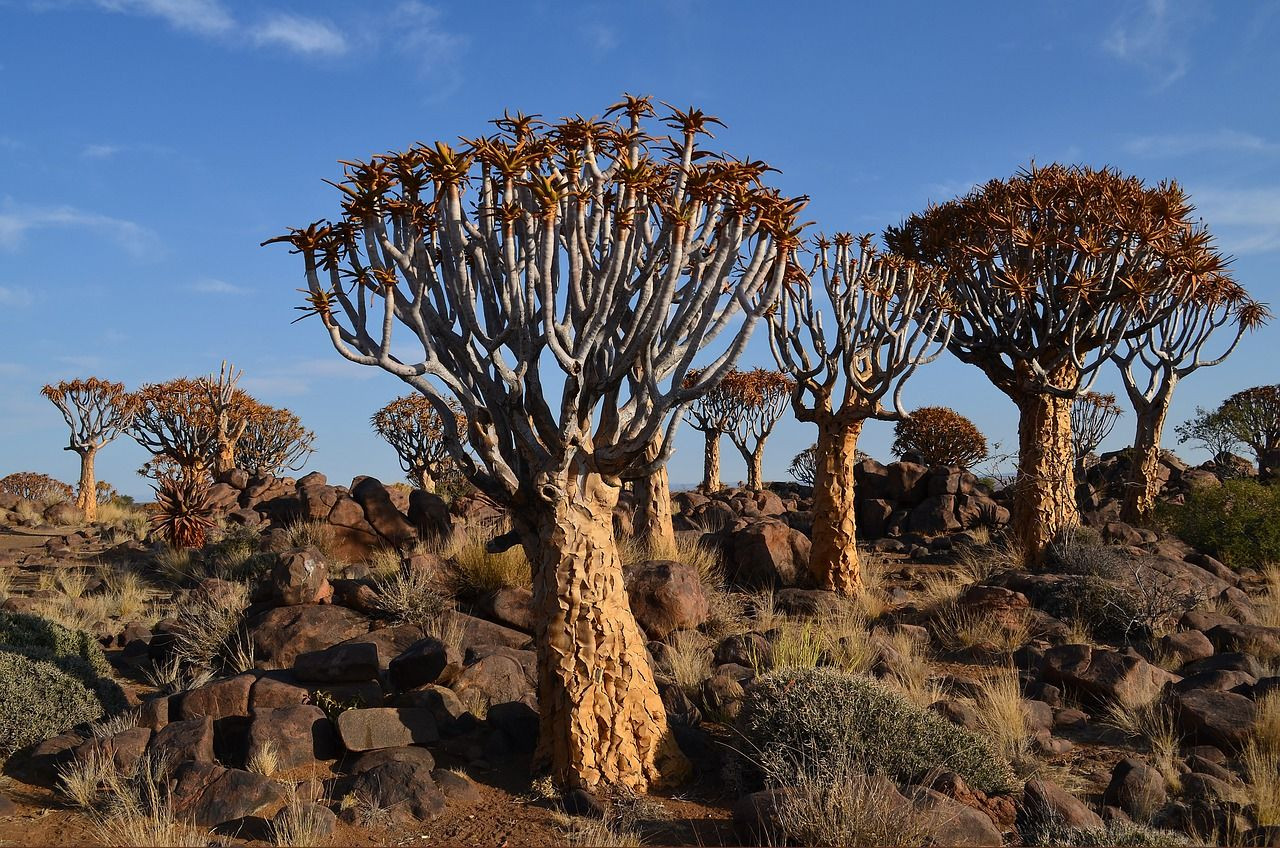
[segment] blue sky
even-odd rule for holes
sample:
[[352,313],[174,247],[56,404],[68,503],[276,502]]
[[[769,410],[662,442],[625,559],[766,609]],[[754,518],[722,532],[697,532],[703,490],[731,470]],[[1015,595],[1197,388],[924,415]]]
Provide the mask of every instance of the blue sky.
[[[1153,181],[1173,176],[1184,183],[1246,286],[1260,299],[1280,305],[1280,52],[1280,3],[1163,0],[961,4],[658,0],[650,3],[236,2],[226,0],[0,0],[0,420],[0,473],[35,469],[73,481],[76,471],[61,417],[37,392],[44,382],[96,373],[131,385],[208,372],[228,357],[247,373],[243,385],[266,403],[291,407],[319,437],[311,466],[342,482],[359,473],[399,478],[394,453],[368,430],[367,417],[404,387],[396,378],[339,360],[316,322],[291,323],[302,283],[298,258],[257,244],[269,236],[334,212],[337,162],[424,141],[479,134],[505,107],[549,116],[599,113],[625,90],[701,107],[729,124],[716,140],[725,150],[773,162],[781,189],[813,197],[808,216],[826,230],[879,231],[912,212],[1036,160],[1111,165]],[[950,360],[922,369],[906,388],[907,407],[941,403],[960,410],[1007,448],[1017,435],[1012,406],[976,370]],[[1188,378],[1174,399],[1173,423],[1239,389],[1279,380],[1274,354],[1279,331],[1269,327],[1249,338],[1226,364]],[[99,475],[135,496],[150,491],[134,472],[147,455],[123,438],[100,456]],[[810,424],[782,422],[766,454],[765,477],[783,479],[789,458],[814,439]],[[672,471],[674,481],[697,481],[702,463],[698,434],[683,428]],[[892,425],[875,423],[864,432],[864,449],[886,459]],[[725,479],[745,477],[742,462],[725,442]],[[771,365],[761,330],[745,365]],[[1133,419],[1126,415],[1107,446],[1127,444]]]

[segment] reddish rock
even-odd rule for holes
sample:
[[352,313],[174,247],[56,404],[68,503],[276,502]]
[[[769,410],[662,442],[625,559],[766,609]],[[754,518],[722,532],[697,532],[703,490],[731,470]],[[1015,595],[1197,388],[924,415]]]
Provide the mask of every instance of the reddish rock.
[[279,554],[270,578],[274,597],[280,604],[291,605],[328,603],[332,598],[333,589],[328,580],[329,571],[327,563],[320,552],[312,548],[290,550]]
[[778,588],[793,586],[802,581],[807,572],[811,545],[809,539],[799,532],[780,522],[769,520],[751,524],[730,534],[726,546],[728,577],[734,585],[744,588]]
[[338,753],[338,740],[332,723],[319,707],[308,705],[297,705],[288,707],[257,711],[248,729],[248,749],[247,762],[268,748],[275,752],[278,770],[285,771],[336,757]]
[[705,623],[709,615],[708,602],[697,570],[690,565],[668,560],[659,560],[633,565],[625,570],[624,577],[632,612],[641,628],[650,639],[663,640],[674,630],[693,630]]
[[198,719],[170,722],[151,737],[149,749],[153,754],[172,764],[187,762],[214,763],[214,732],[213,719],[207,716]]
[[350,751],[365,751],[382,748],[391,748],[417,744],[427,744],[439,741],[439,733],[433,716],[429,710],[409,708],[369,708],[343,711],[338,717],[338,732],[344,746]]
[[253,618],[249,625],[249,633],[253,637],[256,655],[270,668],[290,668],[300,654],[326,648],[368,631],[369,622],[364,616],[342,607],[327,605],[302,605],[273,608]]
[[247,673],[221,680],[216,680],[197,689],[186,692],[181,698],[181,715],[183,719],[188,720],[206,717],[217,719],[233,716],[246,716],[250,715],[249,704],[249,693],[257,679],[255,675]]

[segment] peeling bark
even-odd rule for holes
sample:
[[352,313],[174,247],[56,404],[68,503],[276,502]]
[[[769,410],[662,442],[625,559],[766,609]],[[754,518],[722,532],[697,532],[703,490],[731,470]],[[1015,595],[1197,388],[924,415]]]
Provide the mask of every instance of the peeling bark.
[[748,454],[744,457],[747,461],[748,473],[747,487],[752,491],[761,491],[763,487],[763,474],[762,470],[763,452],[763,444],[762,442],[757,445],[756,450]]
[[1147,409],[1138,412],[1136,433],[1120,516],[1122,521],[1132,524],[1145,524],[1152,520],[1161,484],[1158,474],[1160,462],[1160,442],[1168,409],[1167,404],[1156,403]]
[[809,570],[817,586],[845,595],[853,595],[861,588],[862,582],[856,536],[855,480],[854,472],[858,441],[864,421],[860,418],[847,423],[832,418],[820,423],[816,446],[812,542]]
[[540,735],[535,762],[549,769],[553,779],[561,788],[622,786],[639,792],[686,777],[690,766],[675,743],[647,656],[644,638],[631,613],[612,527],[612,511],[618,500],[619,485],[590,472],[581,476],[559,475],[541,486],[543,497],[515,512],[517,526],[534,570],[534,604],[539,616],[535,638],[538,648]]
[[220,439],[218,445],[215,471],[220,474],[235,469],[236,440],[228,439]]
[[1080,523],[1075,498],[1074,454],[1071,437],[1071,400],[1046,393],[1030,392],[1014,398],[1020,411],[1018,473],[1011,512],[1011,525],[1014,539],[1021,548],[1025,564],[1032,565],[1042,561],[1046,547],[1062,529]]
[[650,552],[663,557],[669,556],[675,552],[675,539],[673,523],[673,513],[668,471],[665,465],[647,477],[635,480],[634,484],[637,501],[634,525],[635,536]]
[[704,432],[704,474],[703,487],[706,492],[711,493],[719,491],[721,487],[720,462],[720,442],[722,434],[718,431],[709,430]]
[[86,522],[93,523],[97,518],[97,497],[95,471],[96,449],[78,450],[81,460],[81,469],[76,504],[83,514]]

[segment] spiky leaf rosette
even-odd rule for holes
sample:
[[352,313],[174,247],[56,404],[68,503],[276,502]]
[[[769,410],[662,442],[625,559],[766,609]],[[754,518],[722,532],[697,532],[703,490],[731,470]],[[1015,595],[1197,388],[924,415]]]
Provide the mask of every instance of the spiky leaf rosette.
[[155,489],[157,510],[151,519],[154,529],[171,547],[180,549],[199,548],[205,544],[208,529],[214,526],[213,511],[207,483],[200,479],[179,477],[167,481]]

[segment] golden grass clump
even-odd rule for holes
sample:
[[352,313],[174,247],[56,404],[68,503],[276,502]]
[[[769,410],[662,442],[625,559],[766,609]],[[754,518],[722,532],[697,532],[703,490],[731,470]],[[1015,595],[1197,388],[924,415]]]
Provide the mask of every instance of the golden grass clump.
[[525,555],[523,546],[518,544],[500,553],[488,553],[487,546],[488,539],[478,529],[468,527],[453,535],[445,547],[444,556],[450,563],[450,579],[455,593],[460,597],[475,598],[502,588],[528,588],[532,583],[532,569]]

